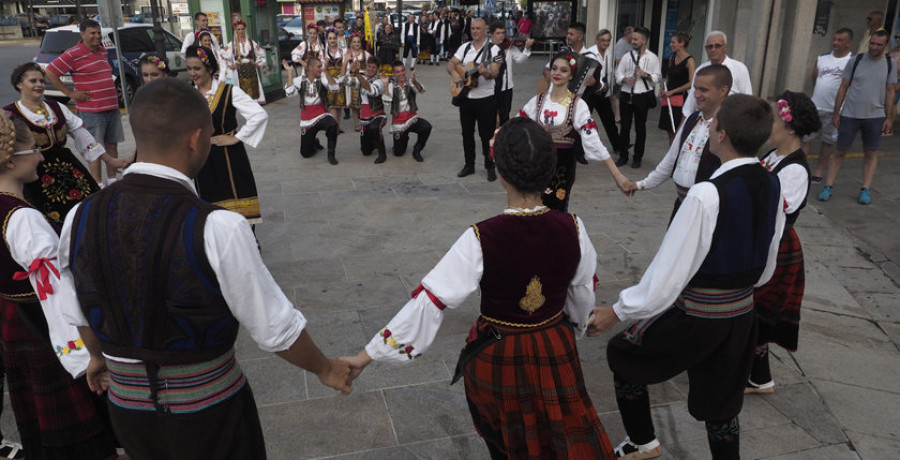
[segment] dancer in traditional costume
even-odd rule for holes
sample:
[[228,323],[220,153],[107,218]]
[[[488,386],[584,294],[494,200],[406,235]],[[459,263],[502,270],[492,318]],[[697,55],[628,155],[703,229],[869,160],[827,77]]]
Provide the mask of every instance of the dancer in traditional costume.
[[145,84],[156,79],[171,76],[168,60],[165,56],[161,56],[155,53],[144,53],[139,57],[139,61],[142,81]]
[[362,36],[357,33],[352,33],[349,40],[350,45],[344,56],[342,74],[346,76],[345,83],[349,90],[349,98],[348,105],[351,110],[354,122],[354,128],[356,132],[360,131],[360,109],[362,102],[359,84],[355,84],[358,76],[364,74],[368,60],[373,55],[362,48]]
[[407,363],[427,352],[440,328],[445,308],[458,308],[468,296],[481,289],[481,315],[474,324],[459,359],[453,381],[464,378],[466,396],[476,430],[484,438],[493,459],[549,458],[574,459],[613,459],[612,447],[586,390],[575,339],[582,336],[594,301],[596,254],[583,222],[576,216],[549,209],[541,204],[541,192],[555,169],[554,141],[537,123],[521,118],[509,121],[497,132],[494,152],[501,183],[507,193],[508,205],[504,213],[469,227],[412,294],[412,298],[357,356],[349,359],[356,373],[373,360]]
[[755,154],[772,132],[772,109],[766,101],[749,95],[735,94],[724,99],[709,131],[710,149],[723,163],[710,180],[693,185],[673,219],[654,258],[638,284],[622,291],[613,307],[596,307],[590,326],[592,336],[603,332],[619,321],[636,320],[607,344],[607,359],[614,378],[617,405],[628,437],[616,449],[617,456],[631,460],[659,458],[663,451],[654,431],[647,385],[664,382],[686,371],[689,379],[688,412],[705,423],[713,460],[739,460],[740,428],[737,417],[741,409],[756,344],[757,322],[753,304],[753,288],[767,283],[775,269],[778,244],[784,224],[783,199],[778,179],[761,166]]
[[[9,397],[22,445],[29,459],[61,460],[70,459],[104,460],[117,458],[112,429],[105,420],[105,403],[94,398],[84,378],[72,378],[84,373],[88,358],[77,329],[71,326],[50,329],[47,323],[59,319],[60,306],[74,301],[74,296],[67,296],[60,291],[57,253],[59,242],[57,234],[41,211],[34,208],[24,197],[25,185],[38,179],[38,165],[44,158],[32,135],[33,131],[23,117],[10,115],[0,111],[0,216],[3,220],[3,244],[0,251],[0,354],[9,386]],[[7,455],[22,459],[20,452]]]
[[344,78],[344,70],[343,62],[345,50],[339,45],[337,29],[329,28],[326,33],[326,42],[324,50],[320,55],[320,59],[324,65],[324,70],[330,80],[334,80],[338,85],[338,90],[335,91],[329,90],[328,95],[329,110],[336,120],[340,120],[341,111],[347,107],[346,88],[343,82]]
[[[215,80],[213,76],[219,69],[217,61],[208,48],[190,47],[186,56],[186,66],[196,88],[207,100],[212,117],[214,129],[208,160],[195,179],[200,197],[209,202],[245,216],[251,224],[262,222],[256,183],[244,144],[255,148],[263,138],[268,120],[268,114],[261,106],[238,87]],[[237,113],[246,121],[243,127],[238,128]]]
[[65,106],[53,100],[43,100],[45,86],[44,73],[38,64],[30,62],[18,66],[12,72],[11,79],[20,95],[20,101],[7,105],[3,109],[26,121],[34,136],[36,144],[42,151],[45,159],[38,166],[38,179],[25,186],[26,199],[42,212],[58,231],[67,212],[85,197],[100,190],[87,169],[66,145],[68,136],[73,137],[75,150],[89,163],[101,157],[112,168],[125,168],[131,160],[115,158],[107,154],[102,144],[98,143],[84,126],[83,122]]
[[379,35],[377,41],[377,55],[382,66],[381,71],[390,75],[392,71],[391,64],[399,58],[400,44],[400,38],[398,34],[394,29],[393,25],[388,22],[384,24],[382,31]]
[[[329,92],[337,91],[340,87],[328,74],[324,73],[322,62],[317,58],[311,58],[307,63],[305,76],[294,78],[292,82],[284,88],[287,96],[299,95],[300,101],[300,118],[301,138],[300,153],[303,158],[309,158],[323,148],[316,138],[319,131],[326,131],[328,149],[327,153],[329,163],[333,165],[339,164],[335,156],[336,143],[339,131],[337,119],[329,110]],[[290,67],[287,62],[283,61],[284,68],[289,71]]]
[[[307,39],[294,48],[291,53],[291,61],[301,65],[301,69],[299,76],[304,76],[306,71],[307,63],[311,58],[318,58],[323,50],[322,44],[319,40],[318,28],[316,24],[311,23],[307,25]],[[293,67],[289,71],[290,78],[294,78]]]
[[551,135],[556,146],[557,160],[556,170],[542,195],[544,205],[557,210],[566,211],[575,179],[576,157],[574,146],[576,138],[580,137],[587,159],[604,163],[618,186],[624,191],[629,181],[619,170],[600,139],[596,124],[590,117],[590,112],[586,103],[569,90],[568,85],[573,76],[574,67],[576,60],[575,56],[566,51],[559,53],[553,58],[550,72],[551,86],[548,91],[532,98],[519,112],[519,116],[531,118],[541,124]]
[[266,100],[262,86],[260,70],[266,68],[266,53],[260,45],[247,37],[246,33],[247,25],[241,18],[233,22],[234,40],[224,46],[221,55],[232,76],[231,81],[259,104],[265,104]]
[[[208,203],[197,196],[191,176],[205,168],[213,128],[205,99],[197,91],[178,79],[159,79],[139,88],[130,109],[131,128],[142,160],[126,170],[124,178],[91,197],[67,216],[59,244],[60,273],[64,282],[59,293],[73,296],[61,309],[61,316],[79,331],[90,356],[86,376],[92,391],[108,391],[109,413],[118,439],[132,459],[266,459],[266,447],[253,392],[235,357],[234,345],[241,325],[261,348],[315,374],[326,385],[348,394],[349,364],[325,357],[316,346],[306,328],[307,320],[281,292],[262,260],[249,224],[243,216]],[[196,73],[196,56],[186,64]]]
[[754,363],[746,389],[746,393],[774,393],[775,384],[770,372],[768,354],[768,343],[775,343],[791,351],[797,351],[799,328],[800,312],[805,286],[805,275],[803,251],[797,234],[793,227],[801,211],[805,206],[810,184],[810,169],[802,148],[803,137],[818,131],[822,127],[817,109],[809,97],[802,93],[785,91],[776,102],[772,133],[768,143],[776,147],[764,157],[763,164],[769,171],[778,176],[786,203],[786,225],[780,241],[777,266],[771,280],[754,292],[755,309],[759,323],[759,335]]
[[376,57],[370,57],[365,66],[365,73],[359,73],[348,82],[360,95],[361,99],[360,120],[361,126],[360,141],[362,154],[367,157],[375,150],[379,151],[374,163],[379,164],[386,161],[386,149],[382,130],[386,122],[386,117],[382,95],[384,91],[384,84],[378,73],[380,63]]
[[432,130],[431,123],[419,116],[416,95],[425,92],[424,86],[416,79],[415,70],[410,71],[410,79],[406,78],[407,70],[402,61],[395,61],[392,66],[394,75],[392,83],[385,74],[381,76],[382,83],[385,88],[383,98],[384,105],[390,107],[391,113],[391,130],[394,141],[392,150],[395,156],[402,156],[406,153],[410,133],[416,133],[417,141],[413,149],[412,155],[416,162],[423,162],[421,153],[425,146]]

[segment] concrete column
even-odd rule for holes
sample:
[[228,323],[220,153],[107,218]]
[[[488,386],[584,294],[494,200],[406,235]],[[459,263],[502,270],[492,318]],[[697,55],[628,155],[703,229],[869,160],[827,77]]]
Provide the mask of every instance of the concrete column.
[[[812,84],[809,77],[811,67],[807,64],[810,56],[821,54],[812,48],[813,32],[813,21],[817,5],[817,0],[798,0],[794,2],[789,2],[785,5],[786,13],[784,20],[783,34],[781,38],[781,57],[777,64],[777,79],[771,95],[776,95],[785,89],[796,91],[807,91],[812,94]],[[769,96],[769,93],[759,93],[764,97]]]

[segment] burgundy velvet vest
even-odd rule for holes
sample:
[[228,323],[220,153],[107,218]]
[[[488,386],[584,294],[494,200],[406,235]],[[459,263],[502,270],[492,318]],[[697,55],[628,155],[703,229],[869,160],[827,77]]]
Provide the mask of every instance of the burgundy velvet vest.
[[569,286],[574,276],[581,257],[577,224],[574,215],[552,210],[545,210],[534,213],[504,214],[473,225],[482,247],[484,272],[480,284],[482,292],[481,313],[487,319],[524,327],[541,324],[557,316],[564,307]]
[[25,207],[32,207],[28,202],[17,196],[5,193],[0,193],[0,215],[3,219],[2,227],[4,246],[3,250],[0,254],[0,298],[15,302],[38,301],[35,293],[28,279],[18,281],[13,279],[14,272],[25,271],[11,256],[6,239],[7,226],[12,213],[18,209]]
[[49,126],[35,125],[25,116],[21,112],[15,103],[7,105],[3,109],[25,120],[33,134],[36,144],[44,151],[59,149],[63,149],[67,141],[67,126],[65,117],[58,103],[52,100],[45,101],[55,115],[56,122]]

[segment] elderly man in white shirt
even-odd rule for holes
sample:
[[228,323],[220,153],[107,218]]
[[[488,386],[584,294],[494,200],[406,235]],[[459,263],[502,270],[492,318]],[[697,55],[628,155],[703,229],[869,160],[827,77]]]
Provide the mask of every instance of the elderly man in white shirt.
[[[745,64],[727,56],[728,46],[726,33],[719,31],[711,31],[707,36],[704,48],[710,60],[705,62],[696,68],[695,73],[704,67],[713,64],[718,64],[723,65],[730,70],[733,78],[733,83],[730,94],[753,94],[752,85],[750,79],[749,72]],[[698,109],[696,103],[694,96],[694,88],[691,88],[682,108],[682,114],[685,119]]]

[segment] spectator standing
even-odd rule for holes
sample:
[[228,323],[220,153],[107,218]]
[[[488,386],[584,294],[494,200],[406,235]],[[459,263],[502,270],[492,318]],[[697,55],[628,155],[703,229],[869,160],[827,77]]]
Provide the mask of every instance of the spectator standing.
[[825,186],[818,196],[819,201],[828,201],[832,195],[834,182],[847,152],[851,147],[857,132],[862,131],[864,159],[862,186],[858,196],[859,204],[867,205],[871,203],[870,187],[874,177],[877,164],[877,152],[879,148],[882,134],[890,130],[892,123],[886,116],[891,113],[897,76],[891,61],[885,54],[889,34],[884,29],[875,31],[869,41],[868,53],[859,55],[845,67],[842,77],[842,82],[837,94],[832,122],[838,129],[837,154],[830,160]]
[[[82,22],[79,27],[82,39],[50,63],[46,70],[46,77],[48,81],[76,103],[78,115],[83,121],[86,128],[97,141],[102,143],[108,156],[102,157],[107,164],[107,177],[114,177],[117,169],[127,167],[129,161],[118,159],[117,144],[124,141],[124,135],[118,101],[118,96],[106,48],[101,45],[101,25],[96,21],[88,19]],[[95,160],[89,166],[91,174],[99,184],[102,178],[99,160]],[[75,86],[74,90],[65,85],[59,77],[70,73]]]
[[[694,75],[702,68],[714,64],[719,64],[723,65],[729,69],[732,75],[733,83],[730,94],[752,94],[753,91],[747,67],[741,62],[727,56],[728,47],[727,36],[723,31],[712,31],[707,35],[704,47],[709,58],[709,61],[703,63],[695,70]],[[696,100],[694,94],[695,89],[691,88],[682,108],[682,114],[685,119],[698,109]]]
[[867,26],[866,33],[859,45],[857,54],[863,54],[868,52],[868,47],[870,39],[875,32],[879,30],[883,30],[884,14],[880,11],[876,10],[870,12],[865,19]]
[[619,156],[615,166],[622,166],[628,162],[628,148],[632,123],[635,127],[634,155],[631,168],[640,168],[645,146],[647,115],[656,98],[654,86],[661,79],[659,58],[646,48],[650,32],[646,27],[637,27],[631,35],[632,51],[626,54],[620,61],[616,71],[616,82],[622,85],[621,94],[621,115]]

